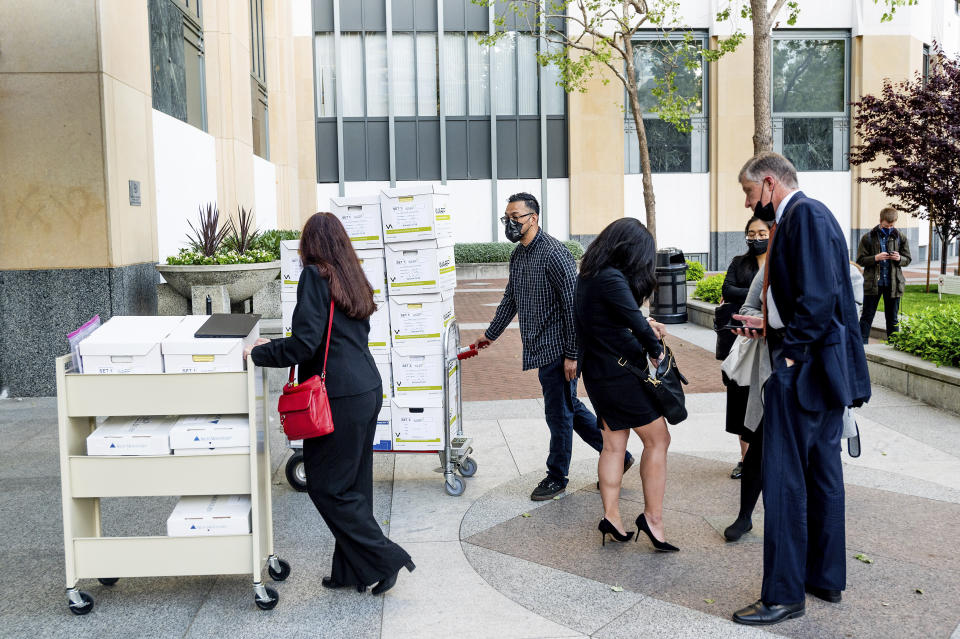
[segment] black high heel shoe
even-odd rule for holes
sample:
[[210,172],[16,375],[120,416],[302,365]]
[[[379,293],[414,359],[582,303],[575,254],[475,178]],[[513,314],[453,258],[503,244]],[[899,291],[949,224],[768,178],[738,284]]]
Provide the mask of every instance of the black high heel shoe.
[[621,542],[628,542],[634,535],[634,531],[630,531],[623,534],[619,533],[615,526],[605,518],[603,518],[598,525],[598,529],[602,534],[602,545],[605,545],[606,536],[609,534],[613,537],[614,541]]
[[[374,595],[378,595],[384,593],[392,588],[396,583],[399,573],[399,569],[395,573],[383,579],[374,586],[370,592]],[[403,566],[407,568],[408,572],[413,572],[415,566],[411,559]]]
[[[647,522],[643,513],[641,513],[636,520],[636,524],[639,530],[645,532],[655,549],[659,552],[678,552],[680,549],[664,541],[660,541],[655,538]],[[640,538],[638,534],[636,539]]]
[[[330,589],[339,589],[349,587],[351,587],[346,584],[341,584],[338,582],[334,581],[332,577],[323,577],[321,583],[323,587]],[[366,591],[366,585],[356,585],[355,587],[358,593],[359,591],[361,593]]]

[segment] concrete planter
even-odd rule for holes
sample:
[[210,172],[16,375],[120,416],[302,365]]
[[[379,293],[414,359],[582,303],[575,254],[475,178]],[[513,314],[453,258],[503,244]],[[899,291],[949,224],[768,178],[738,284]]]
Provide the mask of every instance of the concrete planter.
[[933,406],[960,414],[960,369],[952,367],[939,367],[916,356],[899,351],[886,344],[865,345],[866,356],[871,379],[873,383],[887,387]]
[[509,262],[494,262],[492,263],[470,263],[456,264],[456,269],[457,279],[470,280],[495,279],[505,279],[509,278]]
[[692,298],[692,291],[688,286],[688,294],[687,307],[688,321],[707,328],[713,329],[716,308],[720,305],[713,304]]
[[157,264],[156,269],[176,292],[189,300],[192,296],[191,291],[192,286],[225,286],[232,302],[238,302],[252,298],[263,287],[272,280],[276,279],[280,271],[280,260],[265,263],[218,265],[175,265]]

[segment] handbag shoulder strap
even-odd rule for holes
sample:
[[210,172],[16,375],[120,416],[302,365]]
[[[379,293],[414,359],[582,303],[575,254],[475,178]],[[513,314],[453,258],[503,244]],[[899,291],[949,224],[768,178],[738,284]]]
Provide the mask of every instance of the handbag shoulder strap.
[[320,379],[325,380],[325,375],[332,329],[334,310],[334,301],[331,295],[328,323],[323,367]]

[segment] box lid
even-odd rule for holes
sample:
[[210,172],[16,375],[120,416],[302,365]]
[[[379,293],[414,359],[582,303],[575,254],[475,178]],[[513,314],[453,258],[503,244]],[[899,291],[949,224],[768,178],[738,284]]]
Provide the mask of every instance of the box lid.
[[372,354],[375,363],[382,364],[387,364],[391,363],[392,357],[389,351],[388,353],[380,353]]
[[170,334],[183,320],[184,316],[114,316],[80,343],[79,350],[81,356],[101,355],[120,356],[145,356]]
[[280,243],[281,248],[295,251],[299,249],[299,239],[294,240],[281,240]]
[[195,332],[207,321],[210,316],[203,315],[185,316],[183,322],[162,341],[161,347],[164,355],[223,355],[229,353],[242,342],[242,338],[198,338],[194,337]]
[[385,188],[381,189],[381,197],[394,198],[409,196],[437,194],[449,195],[449,189],[437,185],[429,184],[418,185],[392,188]]
[[246,415],[186,415],[178,417],[174,426],[177,431],[184,430],[216,428],[243,428],[245,429],[249,427],[249,421]]
[[253,313],[249,314],[218,313],[208,316],[204,324],[197,329],[194,337],[201,338],[246,338],[252,333],[260,319],[261,315]]
[[384,254],[383,249],[356,249],[356,253],[358,258],[362,260],[369,259],[384,259]]
[[452,296],[450,291],[435,293],[426,293],[406,295],[391,295],[388,300],[394,304],[401,305],[414,304],[431,303],[447,301]]
[[169,432],[175,421],[175,417],[163,416],[142,416],[138,417],[111,417],[106,420],[94,430],[90,437],[94,438],[105,437],[168,437]]
[[367,195],[344,197],[331,197],[330,201],[333,205],[342,207],[349,206],[358,206],[379,204],[379,196],[376,194],[369,194]]
[[185,496],[181,497],[170,516],[170,519],[186,518],[219,518],[223,517],[238,518],[246,517],[249,513],[251,508],[251,503],[249,495],[217,495],[213,496]]

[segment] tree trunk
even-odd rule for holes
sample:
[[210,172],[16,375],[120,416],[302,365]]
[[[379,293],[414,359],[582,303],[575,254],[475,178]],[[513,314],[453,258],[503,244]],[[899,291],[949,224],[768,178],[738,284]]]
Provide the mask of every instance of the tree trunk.
[[943,227],[940,231],[941,249],[940,264],[940,274],[944,276],[947,272],[948,252],[950,237],[949,232],[950,228],[948,223],[944,223]]
[[649,152],[645,128],[640,110],[639,102],[635,89],[629,93],[631,109],[637,133],[641,164],[642,176],[643,194],[646,217],[646,226],[656,243],[657,238],[656,229],[656,220],[655,201]]
[[751,0],[754,62],[753,74],[754,108],[754,133],[753,138],[754,154],[773,150],[771,99],[771,26],[767,11],[767,0]]
[[926,277],[926,285],[925,292],[930,293],[930,277],[931,269],[932,251],[933,229],[933,224],[928,222],[928,235],[927,254]]

